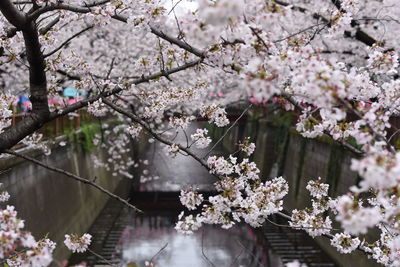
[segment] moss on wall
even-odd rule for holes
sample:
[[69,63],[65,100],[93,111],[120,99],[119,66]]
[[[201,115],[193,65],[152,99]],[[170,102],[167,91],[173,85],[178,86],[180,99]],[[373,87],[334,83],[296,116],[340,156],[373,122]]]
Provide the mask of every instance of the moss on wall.
[[83,149],[86,151],[90,152],[94,150],[95,148],[93,141],[96,134],[101,132],[101,127],[99,123],[86,123],[88,124],[81,125],[80,129],[77,131],[74,129],[69,129],[64,132],[65,136],[67,136],[67,140],[72,146],[75,150]]

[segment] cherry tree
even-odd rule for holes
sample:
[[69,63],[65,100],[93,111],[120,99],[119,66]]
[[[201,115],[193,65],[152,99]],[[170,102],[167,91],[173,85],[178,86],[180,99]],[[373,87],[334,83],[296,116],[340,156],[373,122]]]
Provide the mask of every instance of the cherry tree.
[[[42,163],[10,149],[19,143],[51,153],[41,135],[36,133],[45,123],[84,108],[97,117],[112,115],[120,121],[117,127],[104,125],[106,138],[97,138],[94,143],[105,148],[111,160],[105,163],[96,158],[94,163],[111,171],[114,176],[121,175],[131,177],[128,170],[134,163],[132,159],[124,160],[121,155],[128,152],[125,146],[131,139],[146,134],[165,145],[167,154],[174,158],[179,152],[192,157],[219,179],[215,184],[216,195],[206,198],[194,190],[182,190],[180,200],[188,210],[181,213],[175,229],[188,235],[205,224],[217,224],[226,229],[239,222],[245,222],[253,227],[261,226],[272,213],[288,218],[290,227],[304,230],[313,237],[325,235],[342,254],[359,249],[385,266],[400,266],[400,177],[400,157],[392,141],[397,131],[391,136],[389,118],[398,115],[400,83],[398,79],[398,40],[396,33],[400,22],[395,19],[400,7],[397,0],[324,0],[320,1],[298,0],[199,0],[195,1],[117,0],[82,1],[42,0],[21,1],[1,0],[0,5],[0,73],[3,90],[0,96],[0,153],[20,157],[98,189],[134,209],[131,204],[88,179]],[[234,155],[202,157],[191,148],[208,149],[212,141],[206,129],[196,129],[186,144],[174,143],[167,133],[171,131],[186,132],[188,125],[201,115],[217,128],[230,125],[225,107],[236,101],[259,103],[277,97],[283,110],[297,110],[300,114],[295,129],[306,138],[327,136],[356,155],[351,166],[362,178],[359,184],[350,188],[347,194],[334,198],[327,195],[329,186],[316,177],[307,186],[313,206],[291,211],[290,215],[283,213],[283,198],[291,188],[282,176],[266,181],[259,176],[259,169],[249,158],[256,146],[247,138],[238,146],[244,157],[240,160]],[[11,266],[47,266],[51,261],[55,243],[45,238],[37,241],[25,230],[12,205],[0,211],[1,257]],[[11,127],[11,105],[20,92],[29,93],[33,112]],[[59,99],[58,91],[67,82],[78,88],[90,90],[88,98],[68,106],[63,101],[49,102],[50,98]],[[89,234],[78,236],[66,234],[65,245],[74,252],[84,252],[92,240]],[[380,238],[371,244],[359,237],[373,228],[380,230]],[[8,201],[9,195],[4,191],[0,196],[0,201]],[[340,223],[341,229],[332,229],[333,219]]]

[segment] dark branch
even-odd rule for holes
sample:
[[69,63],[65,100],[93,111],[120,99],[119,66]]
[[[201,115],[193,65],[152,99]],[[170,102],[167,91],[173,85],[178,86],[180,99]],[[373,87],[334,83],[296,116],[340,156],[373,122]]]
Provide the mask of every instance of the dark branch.
[[[167,145],[173,145],[174,143],[162,137],[155,132],[143,121],[132,113],[122,108],[121,108],[114,104],[110,101],[104,98],[102,99],[104,103],[119,113],[126,116],[127,117],[141,126],[155,139],[160,142]],[[188,149],[179,144],[174,144],[178,146],[181,151],[183,151],[189,155],[194,159],[197,161],[204,167],[208,170],[210,170],[210,169],[205,161],[196,155]]]
[[25,25],[27,20],[26,19],[25,14],[19,11],[10,0],[1,0],[0,3],[0,10],[8,21],[15,27],[18,29],[22,29]]
[[[357,27],[356,32],[354,36],[352,36],[350,32],[346,31],[345,32],[345,36],[348,37],[352,37],[361,42],[369,46],[371,46],[378,41],[359,28],[359,24],[355,21],[353,20],[351,24],[352,27]],[[313,18],[320,20],[321,20],[326,23],[329,23],[329,20],[317,13],[312,13]],[[292,9],[296,10],[303,13],[309,12],[308,10],[302,7],[294,6],[292,6]],[[290,4],[280,0],[275,0],[275,4],[276,3],[283,6],[289,6]],[[339,9],[341,9],[341,5],[339,1],[337,0],[331,0],[334,5]]]
[[85,32],[93,28],[95,26],[91,25],[74,34],[62,43],[56,48],[52,51],[44,55],[45,58],[50,56],[54,54],[55,53],[60,50],[72,40],[80,35]]
[[39,29],[39,33],[42,35],[46,34],[46,33],[51,30],[50,29],[60,21],[60,17],[57,17],[51,21],[45,26]]
[[3,153],[5,153],[16,156],[36,164],[47,169],[55,172],[60,173],[68,177],[93,187],[113,198],[121,202],[130,208],[134,209],[134,210],[142,213],[142,211],[131,204],[125,200],[97,184],[92,181],[88,179],[86,179],[61,169],[47,165],[35,159],[25,155],[16,152],[11,150],[5,149],[7,150],[3,150]]
[[57,3],[47,4],[34,11],[28,15],[28,20],[35,20],[41,15],[47,12],[58,10],[66,10],[78,13],[87,13],[91,11],[91,7],[99,6],[107,3],[111,1],[109,0],[98,0],[100,1],[95,1],[91,3],[84,6],[76,6],[68,4],[66,4],[62,2]]
[[[91,97],[68,106],[62,110],[51,113],[50,118],[48,119],[52,120],[56,118],[67,114],[71,112],[75,111],[88,105],[88,104],[98,100],[103,97],[105,97],[117,94],[125,89],[117,86],[113,90]],[[156,73],[148,76],[144,76],[140,78],[133,81],[132,84],[136,85],[154,80],[164,76],[164,77],[196,66],[202,63],[202,60],[199,59],[188,63],[184,65],[161,72]]]

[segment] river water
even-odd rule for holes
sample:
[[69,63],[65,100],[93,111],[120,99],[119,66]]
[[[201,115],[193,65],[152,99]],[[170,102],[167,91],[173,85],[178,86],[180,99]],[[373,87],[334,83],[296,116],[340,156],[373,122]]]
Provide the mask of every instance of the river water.
[[[307,262],[309,266],[336,266],[306,234],[300,231],[293,231],[270,224],[259,230],[253,229],[243,224],[238,224],[228,230],[215,226],[205,226],[192,235],[187,236],[177,233],[174,228],[179,212],[184,209],[179,202],[179,190],[187,188],[196,188],[205,193],[212,190],[212,185],[216,178],[208,173],[200,164],[187,156],[179,155],[173,159],[167,156],[163,146],[156,142],[146,145],[140,145],[135,154],[142,155],[134,172],[135,177],[130,196],[130,201],[135,205],[143,210],[145,214],[140,214],[127,210],[115,201],[110,201],[96,220],[89,232],[94,236],[95,243],[91,245],[92,250],[101,255],[104,259],[99,258],[87,253],[73,256],[70,260],[71,265],[84,261],[90,266],[124,265],[135,266],[143,266],[150,261],[161,267],[198,267],[209,266],[222,267],[226,266],[239,267],[257,267],[261,266],[272,267],[279,267],[290,261],[297,260]],[[176,137],[175,141],[186,144],[186,136],[181,134]],[[207,151],[195,151],[200,155],[205,155]],[[218,148],[213,154],[224,154]],[[194,130],[190,128],[189,135]],[[148,142],[147,139],[140,142]]]

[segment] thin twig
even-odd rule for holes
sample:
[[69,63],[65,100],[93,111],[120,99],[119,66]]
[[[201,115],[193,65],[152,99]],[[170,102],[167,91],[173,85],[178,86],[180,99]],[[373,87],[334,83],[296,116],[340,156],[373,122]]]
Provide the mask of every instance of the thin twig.
[[299,230],[316,229],[320,229],[331,230],[340,231],[340,229],[331,228],[327,227],[312,227],[314,226],[307,227],[299,226],[295,226],[280,224],[270,220],[271,219],[266,218],[267,221],[275,226],[279,227],[288,228]]
[[186,141],[186,148],[189,148],[189,139],[187,134],[185,130],[185,128],[184,130],[182,126],[182,129],[184,133]]
[[171,9],[168,13],[169,16],[170,14],[170,13],[174,11],[177,5],[183,1],[184,0],[179,0]]
[[76,180],[80,182],[91,186],[95,188],[113,198],[121,202],[130,208],[131,208],[138,212],[143,213],[143,211],[137,208],[131,204],[129,202],[114,194],[108,190],[88,179],[86,179],[71,173],[62,169],[50,166],[47,165],[35,159],[25,155],[16,152],[11,150],[6,149],[1,152],[5,153],[19,157],[36,164],[49,170],[63,174],[68,177]]
[[52,51],[48,53],[43,55],[44,58],[48,57],[52,55],[58,51],[60,50],[73,39],[77,37],[83,33],[93,28],[95,26],[91,25],[76,33],[70,37],[62,43],[56,48]]
[[395,135],[400,132],[400,129],[398,129],[389,137],[388,142],[390,142]]
[[212,147],[203,157],[204,160],[213,150],[225,137],[229,132],[236,124],[244,115],[252,106],[252,104],[250,104],[241,114],[235,121],[227,130],[223,135]]
[[110,62],[110,67],[107,73],[106,77],[107,81],[109,79],[114,66],[115,61],[115,57],[113,57],[111,63]]
[[104,257],[99,254],[88,248],[87,251],[94,255],[95,256],[99,258],[105,262],[110,266],[115,267],[117,267],[117,265],[115,265]]
[[320,23],[313,25],[299,31],[289,35],[283,38],[273,41],[275,43],[277,43],[285,40],[295,36],[302,33],[319,26],[324,24],[326,23]]
[[[105,98],[103,98],[103,103],[104,103],[109,106],[116,111],[126,116],[143,127],[143,129],[147,131],[152,137],[158,141],[167,145],[173,145],[174,143],[162,137],[155,132],[143,121],[137,117],[133,114],[123,109],[112,103],[112,102]],[[177,145],[179,149],[185,152],[198,162],[203,166],[209,170],[207,163],[188,149],[183,146],[179,144],[174,144]]]
[[150,259],[150,263],[153,263],[153,260],[165,249],[168,245],[168,243],[166,243],[154,256]]

